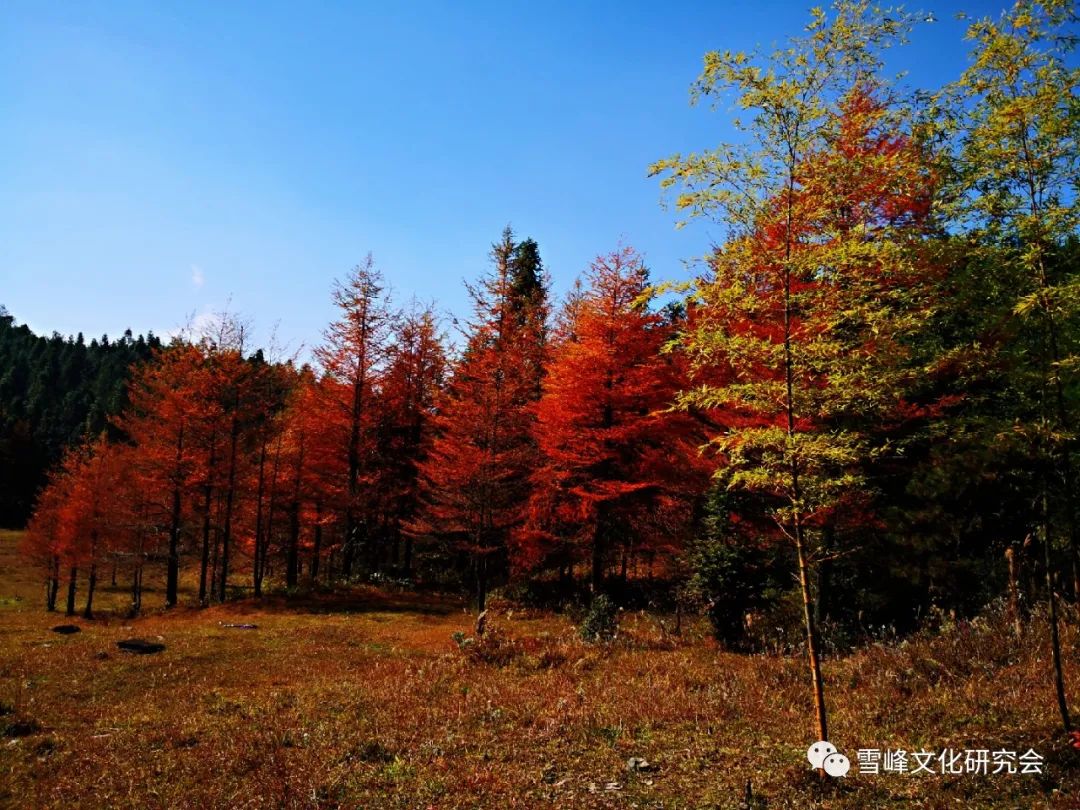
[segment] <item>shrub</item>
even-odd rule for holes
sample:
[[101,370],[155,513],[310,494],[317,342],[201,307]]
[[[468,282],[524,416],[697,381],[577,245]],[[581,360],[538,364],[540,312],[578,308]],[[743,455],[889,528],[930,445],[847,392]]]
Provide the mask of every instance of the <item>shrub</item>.
[[618,631],[618,609],[613,601],[607,595],[601,594],[594,598],[580,625],[579,632],[582,639],[591,643],[600,643],[609,642],[614,639]]
[[502,667],[510,663],[520,652],[518,643],[513,639],[504,635],[495,625],[489,625],[483,633],[475,638],[466,636],[461,631],[453,633],[452,638],[459,650],[469,662],[492,664]]

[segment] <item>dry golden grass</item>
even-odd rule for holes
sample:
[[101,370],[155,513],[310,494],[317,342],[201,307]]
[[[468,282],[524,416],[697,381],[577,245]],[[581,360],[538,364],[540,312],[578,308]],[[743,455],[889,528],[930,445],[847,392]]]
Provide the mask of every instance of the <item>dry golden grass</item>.
[[[32,733],[0,738],[0,805],[13,807],[270,808],[738,807],[748,777],[759,808],[917,808],[1080,807],[1078,757],[1059,740],[1042,633],[1020,647],[990,625],[963,626],[932,639],[869,649],[826,664],[834,739],[853,759],[855,748],[1034,748],[1047,757],[1044,776],[851,776],[845,780],[818,780],[802,758],[811,736],[809,693],[802,659],[718,652],[699,625],[676,641],[665,639],[651,617],[626,616],[620,638],[608,648],[583,645],[563,617],[514,614],[493,620],[505,646],[490,656],[463,656],[450,636],[471,631],[473,619],[452,599],[389,597],[372,591],[338,594],[292,606],[281,599],[126,620],[115,614],[84,623],[80,634],[64,637],[48,631],[64,617],[43,612],[40,586],[14,555],[15,534],[0,534],[0,701],[9,712],[0,722]],[[163,640],[168,649],[157,656],[136,656],[117,651],[115,641],[132,636]],[[1080,666],[1075,626],[1065,634],[1071,674]],[[625,765],[630,756],[645,757],[657,770],[631,774]],[[100,607],[120,609],[127,595],[105,592]],[[257,623],[256,631],[225,628],[235,622]],[[144,603],[152,608],[161,595],[148,594]]]

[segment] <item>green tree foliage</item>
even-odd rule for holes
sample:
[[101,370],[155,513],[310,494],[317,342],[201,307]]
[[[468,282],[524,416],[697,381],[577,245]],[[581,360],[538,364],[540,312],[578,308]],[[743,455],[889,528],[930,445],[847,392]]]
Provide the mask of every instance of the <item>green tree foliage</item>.
[[44,483],[47,470],[59,461],[65,449],[85,436],[95,436],[107,427],[109,417],[120,412],[126,403],[126,385],[132,364],[148,359],[161,344],[155,335],[133,337],[129,330],[117,341],[104,336],[86,343],[82,335],[69,339],[54,333],[51,337],[37,336],[25,325],[18,325],[13,316],[0,306],[0,526],[22,527],[29,517],[36,493]]
[[1076,234],[1080,219],[1077,195],[1080,172],[1080,70],[1070,58],[1077,42],[1075,5],[1064,0],[1021,0],[999,18],[974,20],[967,33],[973,44],[971,67],[943,94],[948,108],[961,111],[948,122],[956,129],[955,188],[949,214],[973,245],[978,263],[993,267],[1002,285],[1005,323],[1000,350],[1009,360],[1005,389],[1011,406],[998,428],[1032,475],[1038,505],[1034,519],[1042,547],[1049,599],[1056,687],[1063,723],[1067,731],[1071,725],[1064,689],[1058,645],[1055,596],[1051,575],[1051,547],[1058,535],[1067,549],[1074,595],[1080,596],[1080,533],[1073,454],[1077,387],[1080,285],[1076,262]]

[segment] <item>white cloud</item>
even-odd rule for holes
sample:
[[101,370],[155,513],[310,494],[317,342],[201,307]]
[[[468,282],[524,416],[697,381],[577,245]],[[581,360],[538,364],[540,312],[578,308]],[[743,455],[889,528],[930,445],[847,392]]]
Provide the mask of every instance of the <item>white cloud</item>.
[[187,341],[196,342],[206,337],[213,337],[220,331],[221,315],[211,311],[193,312],[187,318],[186,322],[167,331],[166,334],[169,339],[179,337]]
[[191,267],[191,277],[192,283],[197,290],[203,287],[205,280],[204,274],[202,268],[194,263]]
[[204,312],[195,316],[188,328],[191,338],[196,340],[208,337],[213,337],[220,331],[222,319],[219,314],[211,312]]

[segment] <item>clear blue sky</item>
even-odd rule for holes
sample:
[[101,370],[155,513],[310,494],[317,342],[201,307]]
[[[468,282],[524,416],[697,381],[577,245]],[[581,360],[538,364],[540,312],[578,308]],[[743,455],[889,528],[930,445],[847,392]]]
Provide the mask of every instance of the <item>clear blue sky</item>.
[[[645,177],[648,163],[669,153],[704,148],[731,137],[726,114],[688,106],[688,88],[707,49],[767,47],[802,28],[809,2],[599,3],[47,2],[7,0],[0,7],[0,303],[37,331],[118,335],[125,328],[162,333],[226,304],[254,321],[263,342],[273,325],[292,348],[316,343],[330,315],[330,283],[371,250],[400,299],[433,298],[455,315],[468,310],[461,283],[486,269],[488,248],[506,223],[538,242],[559,294],[597,253],[624,239],[644,252],[656,278],[681,277],[683,259],[703,254],[711,238],[706,225],[674,230],[675,214],[660,207],[657,183]],[[911,68],[913,82],[930,86],[955,77],[967,58],[956,10],[995,15],[1006,1],[974,0],[966,4],[926,2],[940,22],[919,29],[913,44],[896,55],[895,67]]]

